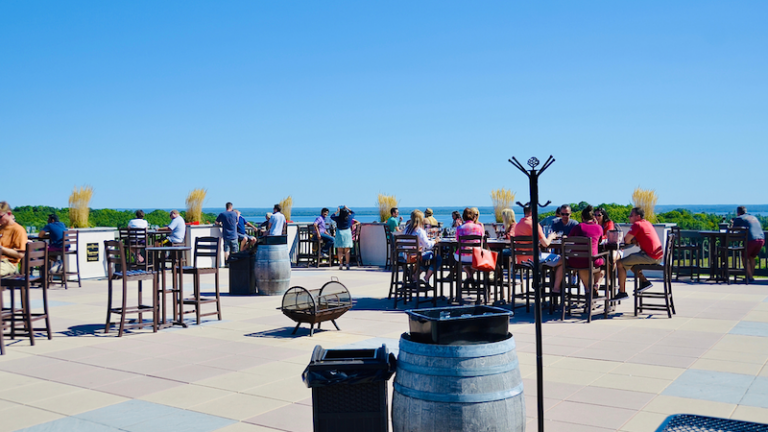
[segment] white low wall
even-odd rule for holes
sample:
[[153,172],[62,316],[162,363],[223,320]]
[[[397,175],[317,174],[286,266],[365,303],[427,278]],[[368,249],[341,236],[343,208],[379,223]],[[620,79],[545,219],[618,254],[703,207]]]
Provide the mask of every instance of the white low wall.
[[[80,275],[81,279],[97,278],[104,278],[107,276],[106,253],[105,255],[104,241],[109,240],[115,240],[118,236],[118,232],[117,228],[111,227],[100,227],[98,228],[89,228],[75,229],[78,233],[78,247],[77,251],[80,267]],[[69,271],[75,271],[76,267],[76,259],[74,255],[69,255],[67,265]],[[91,251],[91,261],[88,260],[89,256],[89,247]]]
[[[653,224],[657,234],[661,242],[662,248],[664,248],[666,254],[666,245],[667,237],[670,231],[670,228],[677,225],[674,223],[661,223],[659,224]],[[662,278],[664,274],[660,271],[647,271],[643,272],[646,276],[657,278]],[[629,231],[631,224],[616,224],[617,227],[620,228],[625,236]],[[624,250],[624,255],[639,252],[640,250],[638,246],[633,246]]]

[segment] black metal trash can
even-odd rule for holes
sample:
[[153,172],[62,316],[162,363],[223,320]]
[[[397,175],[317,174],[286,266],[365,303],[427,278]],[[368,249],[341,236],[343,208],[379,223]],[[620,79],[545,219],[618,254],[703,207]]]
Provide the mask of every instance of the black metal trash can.
[[229,259],[229,291],[230,295],[255,295],[259,293],[256,285],[256,278],[255,269],[256,257],[255,250],[245,251],[232,254]]
[[305,370],[302,377],[306,385],[312,389],[314,432],[388,432],[388,409],[387,382],[394,372],[396,361],[394,355],[389,353],[385,345],[375,349],[324,350],[319,344],[314,349],[310,363]]

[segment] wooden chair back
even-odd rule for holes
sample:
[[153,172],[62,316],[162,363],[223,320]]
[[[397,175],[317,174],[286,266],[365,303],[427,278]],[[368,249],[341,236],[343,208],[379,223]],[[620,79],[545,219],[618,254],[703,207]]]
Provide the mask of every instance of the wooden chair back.
[[120,266],[121,271],[126,272],[127,266],[125,258],[123,242],[112,240],[108,240],[104,242],[105,244],[105,251],[108,279],[115,279],[116,266]]
[[195,239],[194,260],[194,267],[198,268],[198,257],[208,257],[213,258],[214,264],[214,268],[218,269],[220,265],[220,256],[219,252],[221,244],[221,237],[198,237]]

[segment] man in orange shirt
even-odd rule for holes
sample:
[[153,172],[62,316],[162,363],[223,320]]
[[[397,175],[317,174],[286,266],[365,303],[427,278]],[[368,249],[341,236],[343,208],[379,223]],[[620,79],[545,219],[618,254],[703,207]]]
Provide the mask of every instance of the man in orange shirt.
[[[624,239],[625,243],[636,243],[639,247],[641,251],[635,253],[626,255],[619,261],[617,265],[620,291],[613,300],[621,300],[629,298],[625,290],[626,283],[627,270],[632,270],[632,266],[644,264],[658,264],[661,262],[663,255],[662,245],[653,225],[648,221],[644,219],[644,211],[641,207],[636,207],[631,210],[629,218],[632,225]],[[635,276],[640,278],[640,286],[637,292],[642,292],[648,289],[652,286],[651,282],[638,270]]]
[[16,222],[9,205],[6,201],[0,201],[0,251],[2,255],[2,260],[0,260],[0,277],[18,273],[18,264],[23,257],[28,239],[24,228]]

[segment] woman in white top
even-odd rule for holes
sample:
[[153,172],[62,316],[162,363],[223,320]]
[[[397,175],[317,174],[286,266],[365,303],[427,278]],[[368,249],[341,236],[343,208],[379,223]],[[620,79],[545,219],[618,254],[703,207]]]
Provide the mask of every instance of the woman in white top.
[[131,219],[127,225],[128,228],[132,228],[141,229],[148,228],[148,222],[144,219],[145,215],[142,209],[135,212],[136,217],[135,219]]
[[430,240],[424,228],[424,214],[418,209],[411,212],[411,219],[404,234],[409,235],[415,235],[418,240],[418,244],[419,248],[422,252],[422,262],[426,263],[431,261],[431,265],[428,267],[422,282],[427,283],[436,269],[440,267],[442,263],[442,257],[438,254],[434,254],[433,247],[439,242],[439,238],[435,240]]

